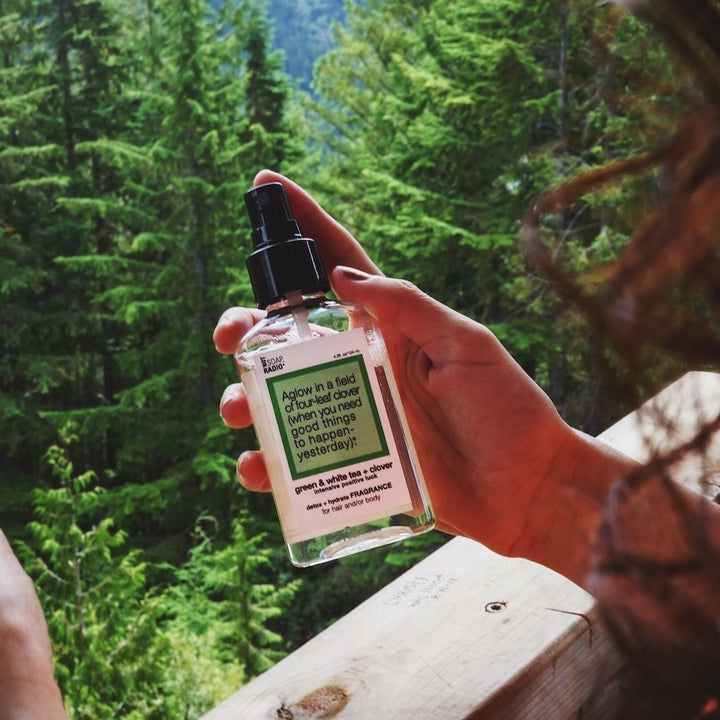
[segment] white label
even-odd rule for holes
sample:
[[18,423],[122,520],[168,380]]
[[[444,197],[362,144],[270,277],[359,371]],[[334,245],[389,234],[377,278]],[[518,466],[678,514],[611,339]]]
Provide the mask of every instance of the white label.
[[411,510],[412,502],[363,329],[354,329],[278,349],[269,350],[256,356],[263,402],[275,420],[272,429],[276,446],[283,449],[281,461],[287,482],[274,488],[287,542],[294,543],[345,528]]

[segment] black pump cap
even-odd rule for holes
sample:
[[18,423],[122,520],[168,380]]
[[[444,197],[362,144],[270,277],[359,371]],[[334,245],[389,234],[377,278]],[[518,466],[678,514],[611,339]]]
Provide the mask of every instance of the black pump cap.
[[264,308],[283,299],[288,293],[296,291],[306,294],[329,291],[330,285],[314,239],[302,237],[298,224],[292,215],[286,193],[281,183],[268,183],[254,188],[245,194],[245,202],[252,227],[252,238],[255,249],[247,259],[247,267],[258,307]]

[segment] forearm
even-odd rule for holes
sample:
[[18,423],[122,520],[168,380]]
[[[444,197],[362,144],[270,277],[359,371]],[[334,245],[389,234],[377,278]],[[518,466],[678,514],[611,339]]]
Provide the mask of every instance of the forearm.
[[60,691],[54,679],[54,668],[49,635],[45,619],[32,583],[12,551],[4,535],[0,529],[0,636],[0,720],[67,720]]
[[641,666],[653,679],[656,686],[665,690],[683,708],[696,708],[709,697],[717,697],[720,690],[720,527],[720,507],[707,499],[674,483],[658,469],[651,466],[613,488],[596,540],[587,587],[596,597],[604,617],[635,664]]
[[11,689],[11,698],[0,688],[0,705],[5,704],[0,710],[0,720],[58,720],[67,720],[67,716],[60,691],[55,683],[50,683],[45,686],[37,683],[29,686],[21,693],[17,686]]
[[695,712],[708,697],[717,697],[720,687],[720,506],[671,480],[662,462],[642,466],[594,439],[576,432],[564,445],[532,505],[522,546],[515,553],[554,569],[587,589],[596,597],[601,614],[633,662],[653,678],[655,690],[660,691],[673,712]]
[[67,720],[61,693],[54,678],[54,671],[47,632],[35,613],[20,615],[23,606],[27,607],[33,599],[23,601],[20,589],[18,595],[20,600],[16,608],[10,608],[8,602],[2,629],[2,657],[0,679],[0,720],[33,720],[41,718],[45,720]]

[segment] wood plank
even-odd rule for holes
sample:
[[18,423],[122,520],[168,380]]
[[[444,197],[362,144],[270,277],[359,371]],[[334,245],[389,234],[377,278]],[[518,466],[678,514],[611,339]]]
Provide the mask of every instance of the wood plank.
[[[549,717],[543,710],[552,701],[552,718],[571,718],[587,696],[587,683],[600,686],[620,665],[608,657],[607,644],[595,625],[592,599],[583,591],[559,575],[526,561],[503,558],[472,541],[456,538],[399,578],[206,716],[206,720],[282,718],[283,707],[291,718],[337,717],[345,720],[404,717],[436,720],[475,717]],[[339,713],[314,714],[303,712],[313,694],[320,696],[325,688],[336,688],[343,702]],[[534,680],[540,676],[551,676],[563,687],[552,700]],[[509,713],[477,714],[481,707],[509,707]],[[506,702],[509,684],[524,689],[512,703]],[[577,657],[585,658],[582,674],[577,672]]]
[[[501,557],[472,541],[457,537],[204,716],[203,720],[383,720],[397,717],[418,720],[582,719],[606,718],[615,699],[613,684],[624,664],[598,621],[593,600],[587,593],[556,573],[528,561]],[[706,418],[720,407],[720,376],[695,372],[602,434],[606,441],[641,460],[649,450],[684,437],[699,415]],[[683,418],[673,429],[658,421],[660,408]]]
[[[690,441],[705,424],[717,419],[720,414],[720,374],[708,372],[690,372],[602,433],[599,437],[612,446],[640,461],[646,461],[655,453],[662,453]],[[709,497],[715,498],[720,490],[720,434],[716,434],[702,453],[691,453],[675,468],[674,475],[676,480]],[[699,467],[704,472],[698,473]]]

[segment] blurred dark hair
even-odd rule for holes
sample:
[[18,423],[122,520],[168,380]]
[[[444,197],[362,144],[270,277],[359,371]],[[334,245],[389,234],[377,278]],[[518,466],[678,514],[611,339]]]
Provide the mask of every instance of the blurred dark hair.
[[[661,32],[668,46],[691,72],[701,93],[684,92],[685,113],[673,135],[654,148],[625,159],[602,165],[568,180],[541,198],[528,214],[523,225],[523,236],[529,260],[549,277],[563,295],[581,308],[597,333],[609,342],[634,375],[641,373],[645,352],[654,349],[675,358],[683,367],[720,368],[720,112],[720,10],[712,0],[637,0],[623,3]],[[542,223],[549,216],[556,216],[590,193],[611,184],[657,172],[658,201],[618,258],[605,268],[603,282],[597,283],[597,275],[572,277],[558,261],[558,243],[547,242],[548,234],[561,243],[563,232]]]
[[[596,336],[604,339],[623,370],[618,374],[629,392],[652,362],[669,360],[677,373],[689,369],[719,370],[720,366],[720,11],[717,0],[628,0],[618,3],[654,27],[683,70],[678,76],[692,83],[682,88],[683,105],[673,131],[649,149],[630,157],[601,165],[562,183],[539,200],[524,220],[523,237],[529,260],[551,280],[563,297],[582,310]],[[672,467],[683,454],[704,452],[720,426],[720,408],[693,440],[652,460],[613,490],[599,537],[595,572],[601,608],[609,625],[636,665],[654,679],[655,706],[635,705],[633,717],[674,718],[720,718],[720,532],[715,518],[699,517],[683,500],[672,480]],[[558,217],[589,194],[631,179],[653,176],[657,202],[614,261],[591,275],[571,271],[564,261],[563,246],[567,233]],[[678,531],[691,550],[681,561],[660,561],[649,552],[648,537],[663,543],[663,532]],[[668,510],[673,528],[653,527],[653,515]],[[707,467],[699,461],[698,473]]]

